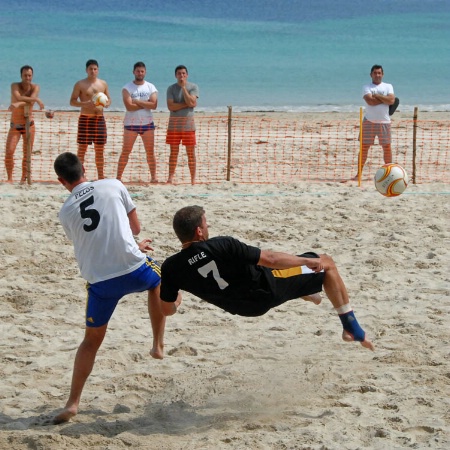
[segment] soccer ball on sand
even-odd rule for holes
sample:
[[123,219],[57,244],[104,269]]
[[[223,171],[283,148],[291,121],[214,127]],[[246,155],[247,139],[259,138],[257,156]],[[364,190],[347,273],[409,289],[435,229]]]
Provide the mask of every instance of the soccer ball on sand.
[[92,98],[92,100],[96,107],[97,106],[106,106],[106,105],[108,101],[108,97],[104,93],[100,92],[98,93],[96,93]]
[[394,163],[384,165],[377,170],[374,177],[375,187],[381,194],[387,197],[394,197],[400,195],[406,188],[408,184],[408,176],[404,168],[399,165]]

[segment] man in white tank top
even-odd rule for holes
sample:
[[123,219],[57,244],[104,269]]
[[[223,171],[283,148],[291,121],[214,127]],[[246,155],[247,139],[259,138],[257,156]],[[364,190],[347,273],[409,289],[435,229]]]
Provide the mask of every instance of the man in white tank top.
[[122,92],[123,102],[127,111],[124,121],[123,148],[118,162],[117,179],[121,180],[131,152],[138,135],[140,135],[143,142],[152,183],[157,183],[156,168],[156,160],[154,152],[154,132],[155,128],[152,111],[157,108],[158,92],[155,86],[144,79],[146,74],[146,65],[142,62],[137,62],[134,66],[133,72],[135,79],[124,86]]

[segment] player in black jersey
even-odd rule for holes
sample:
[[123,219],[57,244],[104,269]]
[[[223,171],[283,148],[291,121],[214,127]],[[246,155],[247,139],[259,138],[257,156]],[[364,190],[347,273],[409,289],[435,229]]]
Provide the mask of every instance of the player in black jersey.
[[180,289],[186,291],[233,314],[245,316],[258,316],[289,300],[301,297],[319,304],[317,294],[323,289],[338,313],[344,329],[342,337],[345,341],[359,341],[363,347],[374,350],[373,344],[367,339],[364,330],[359,326],[349,302],[347,291],[343,281],[332,258],[324,254],[320,255],[310,252],[298,256],[256,248],[245,244],[231,237],[221,237],[209,238],[208,227],[204,209],[199,206],[190,206],[180,209],[174,216],[173,227],[182,244],[182,250],[165,261],[161,269],[161,288],[162,310],[165,315],[173,315],[181,301]]

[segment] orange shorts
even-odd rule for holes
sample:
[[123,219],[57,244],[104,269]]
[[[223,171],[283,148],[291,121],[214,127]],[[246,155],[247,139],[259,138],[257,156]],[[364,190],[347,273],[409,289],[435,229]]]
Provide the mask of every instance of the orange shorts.
[[166,144],[173,145],[180,145],[180,143],[185,146],[196,146],[196,135],[195,131],[182,131],[168,130],[166,136]]

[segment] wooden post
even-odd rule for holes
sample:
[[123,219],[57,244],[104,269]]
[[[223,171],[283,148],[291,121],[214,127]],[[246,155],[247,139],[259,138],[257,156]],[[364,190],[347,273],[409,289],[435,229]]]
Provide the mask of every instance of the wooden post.
[[412,180],[413,184],[416,184],[416,165],[417,135],[417,125],[418,111],[418,107],[414,107],[413,126],[413,150],[412,171]]
[[30,128],[30,105],[24,105],[24,114],[26,121],[25,125],[26,151],[26,179],[28,184],[31,185],[31,160],[32,144]]
[[231,135],[232,125],[232,106],[228,106],[228,119],[227,123],[228,133],[228,146],[227,167],[227,175],[226,180],[230,182],[231,176],[231,159],[232,139]]
[[358,163],[358,187],[362,186],[361,185],[362,171],[362,156],[363,136],[363,130],[362,126],[363,118],[363,109],[364,108],[360,107],[360,145]]

